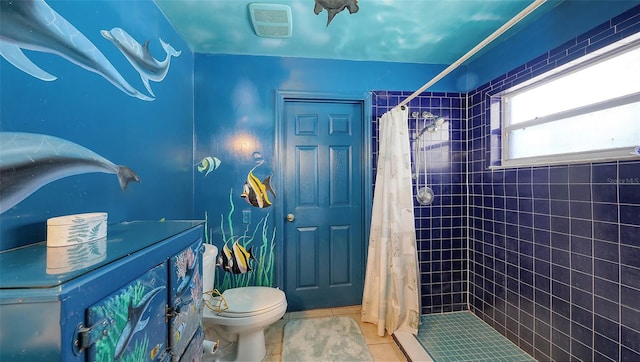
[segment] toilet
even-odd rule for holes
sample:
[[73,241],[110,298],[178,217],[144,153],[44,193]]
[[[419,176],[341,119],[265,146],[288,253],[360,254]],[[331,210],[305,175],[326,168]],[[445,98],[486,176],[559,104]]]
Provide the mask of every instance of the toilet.
[[[260,361],[266,356],[266,349],[264,335],[265,329],[283,317],[287,308],[287,302],[284,292],[276,288],[251,286],[228,289],[221,293],[229,308],[217,313],[205,306],[203,310],[203,318],[202,323],[205,334],[205,342],[202,346],[205,352],[204,361]],[[204,244],[205,250],[203,257],[203,292],[214,289],[217,248],[210,244]],[[219,297],[214,299],[209,294],[203,296],[214,304],[218,304]]]

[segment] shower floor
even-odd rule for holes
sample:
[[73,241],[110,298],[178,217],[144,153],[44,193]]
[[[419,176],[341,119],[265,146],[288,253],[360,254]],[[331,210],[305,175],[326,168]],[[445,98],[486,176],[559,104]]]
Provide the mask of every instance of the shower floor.
[[[430,359],[436,362],[469,361],[485,361],[489,362],[502,361],[530,361],[535,362],[535,359],[520,349],[514,344],[469,311],[422,315],[419,328],[418,335],[413,337],[429,355]],[[414,356],[408,349],[404,348],[411,360],[416,361],[424,360],[424,357]],[[403,348],[404,343],[400,340]]]

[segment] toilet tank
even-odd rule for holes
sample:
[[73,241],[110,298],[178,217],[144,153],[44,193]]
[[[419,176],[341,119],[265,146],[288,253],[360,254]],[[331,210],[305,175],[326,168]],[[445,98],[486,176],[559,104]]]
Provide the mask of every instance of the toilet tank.
[[215,273],[216,263],[216,258],[218,251],[217,246],[210,244],[204,244],[205,250],[203,256],[203,292],[209,291],[214,288]]

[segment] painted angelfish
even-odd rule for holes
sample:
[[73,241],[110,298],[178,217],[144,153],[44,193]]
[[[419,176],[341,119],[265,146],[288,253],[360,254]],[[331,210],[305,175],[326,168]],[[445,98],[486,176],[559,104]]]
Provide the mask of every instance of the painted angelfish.
[[231,271],[236,274],[242,274],[247,272],[251,270],[249,260],[251,259],[256,260],[252,252],[253,245],[247,250],[236,241],[233,245],[234,265]]
[[234,241],[231,250],[226,243],[223,247],[221,255],[219,257],[217,265],[226,271],[235,274],[243,274],[251,270],[250,263],[250,259],[256,260],[256,259],[252,252],[252,246],[247,251],[238,241]]
[[233,254],[231,250],[227,245],[226,242],[222,249],[222,252],[218,258],[218,261],[217,266],[219,266],[224,270],[228,272],[232,272],[233,262]]
[[243,187],[243,192],[241,195],[249,205],[256,207],[263,208],[271,206],[272,204],[268,197],[267,190],[275,197],[275,193],[270,184],[271,176],[267,176],[264,181],[260,181],[253,173],[253,170],[258,166],[255,166],[249,173]]
[[197,165],[197,169],[200,173],[205,172],[205,177],[211,172],[215,170],[220,166],[221,162],[217,157],[208,156],[208,157],[203,158]]
[[324,9],[326,9],[328,13],[328,18],[326,26],[328,26],[336,14],[348,8],[350,14],[356,13],[360,10],[356,0],[315,0],[314,14],[318,15]]

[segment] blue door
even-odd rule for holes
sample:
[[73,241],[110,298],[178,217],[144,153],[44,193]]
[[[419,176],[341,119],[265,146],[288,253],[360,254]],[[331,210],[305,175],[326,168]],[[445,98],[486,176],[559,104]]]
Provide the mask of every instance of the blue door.
[[362,299],[364,254],[363,165],[363,104],[358,102],[338,102],[286,100],[283,113],[284,133],[282,142],[284,174],[283,210],[287,220],[284,225],[284,274],[285,289],[290,311],[360,304]]

